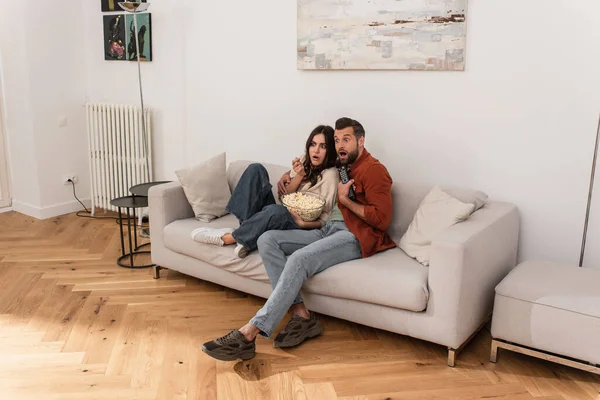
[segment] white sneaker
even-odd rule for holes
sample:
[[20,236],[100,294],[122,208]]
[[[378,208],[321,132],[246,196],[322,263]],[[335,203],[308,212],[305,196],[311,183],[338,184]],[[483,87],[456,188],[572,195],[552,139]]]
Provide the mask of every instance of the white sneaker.
[[224,246],[224,243],[221,238],[226,234],[234,232],[232,228],[228,228],[216,229],[212,228],[202,227],[194,230],[191,234],[192,239],[197,242],[211,244],[219,246]]
[[246,257],[249,253],[248,249],[242,245],[240,244],[238,244],[234,250],[235,255],[239,258],[242,259]]

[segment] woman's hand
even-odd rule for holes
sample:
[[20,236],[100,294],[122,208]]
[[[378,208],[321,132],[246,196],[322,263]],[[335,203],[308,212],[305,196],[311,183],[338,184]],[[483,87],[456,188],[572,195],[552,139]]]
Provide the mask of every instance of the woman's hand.
[[292,162],[292,166],[297,175],[304,177],[306,174],[304,167],[302,163],[299,158],[295,158]]
[[295,222],[297,226],[301,229],[311,230],[312,229],[320,229],[322,228],[322,224],[320,220],[318,220],[311,222],[307,222],[301,219],[301,217],[295,212],[291,210],[289,210],[289,211]]
[[285,173],[284,173],[281,178],[278,182],[277,186],[278,190],[278,195],[281,196],[287,194],[286,184],[287,186],[291,181],[290,175],[289,171]]
[[306,228],[306,222],[303,220],[301,218],[295,211],[291,210],[289,210],[290,213],[296,224],[299,228],[304,229]]

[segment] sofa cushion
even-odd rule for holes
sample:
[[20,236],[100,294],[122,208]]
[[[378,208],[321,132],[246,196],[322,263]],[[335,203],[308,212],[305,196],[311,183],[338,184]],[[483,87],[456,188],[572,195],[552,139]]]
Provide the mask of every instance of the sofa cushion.
[[361,301],[419,312],[426,309],[429,295],[428,288],[428,268],[408,256],[398,248],[393,248],[367,258],[355,260],[334,266],[311,278],[305,283],[304,288],[307,292],[340,298]]
[[443,191],[440,187],[436,186],[430,192],[421,203],[413,219],[406,232],[402,237],[398,246],[410,256],[416,259],[425,266],[429,265],[432,242],[438,235],[451,226],[468,218],[474,209],[474,205],[470,203],[464,203],[456,199]]
[[470,189],[461,188],[455,187],[449,188],[443,188],[443,191],[454,198],[464,203],[469,203],[474,205],[473,212],[477,211],[481,208],[488,202],[489,196],[483,192]]
[[231,196],[231,192],[228,183],[226,173],[226,155],[223,153],[201,164],[184,169],[175,172],[182,186],[186,197],[192,208],[197,219],[201,221],[208,222],[224,215],[227,214],[226,207]]
[[[388,232],[390,236],[396,243],[400,243],[402,237],[407,230],[414,217],[417,210],[423,200],[432,189],[431,185],[404,182],[400,181],[396,181],[392,186],[393,216]],[[455,187],[450,187],[442,186],[442,190],[446,193],[464,203],[470,203],[474,205],[474,211],[484,206],[488,200],[488,196],[482,192],[470,189]]]
[[[414,311],[423,311],[426,307],[429,295],[427,286],[428,269],[409,257],[401,249],[395,248],[377,254],[369,258],[356,260],[337,265],[309,279],[305,284],[303,290],[312,293],[366,302]],[[166,226],[163,232],[165,246],[175,252],[198,259],[215,266],[248,278],[264,282],[270,282],[258,252],[253,252],[244,259],[237,258],[233,252],[234,246],[221,247],[196,242],[191,239],[191,232],[198,227],[207,226],[216,228],[237,227],[238,223],[234,216],[228,214],[209,223],[204,223],[191,218],[176,221]]]
[[600,319],[600,298],[598,294],[600,290],[600,271],[593,269],[580,268],[576,266],[564,265],[552,262],[531,260],[524,262],[515,268],[496,288],[497,295],[514,299],[524,302],[536,304],[578,313]]
[[234,215],[228,214],[209,223],[202,222],[192,218],[184,219],[175,221],[165,227],[163,233],[164,246],[171,250],[200,260],[233,273],[252,279],[265,282],[270,282],[267,275],[258,252],[254,252],[244,259],[240,259],[234,255],[234,250],[235,246],[227,246],[221,247],[213,245],[195,242],[191,237],[191,233],[195,228],[204,227],[222,228],[229,227],[236,228],[240,225]]

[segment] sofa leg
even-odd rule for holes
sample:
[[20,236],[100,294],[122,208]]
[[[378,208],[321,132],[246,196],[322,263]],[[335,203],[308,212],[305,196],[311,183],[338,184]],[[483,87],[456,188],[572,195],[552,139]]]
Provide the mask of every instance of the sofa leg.
[[447,365],[450,367],[455,367],[456,353],[457,355],[458,350],[456,349],[449,348],[448,351],[448,358]]
[[159,279],[160,277],[160,270],[163,269],[163,268],[157,265],[156,264],[153,268],[153,278],[155,279]]
[[491,351],[490,358],[490,362],[495,363],[497,362],[498,350],[498,343],[496,340],[492,340]]
[[480,331],[488,322],[491,317],[490,315],[475,331],[471,336],[456,349],[448,347],[448,367],[454,367],[455,365],[456,357],[462,350]]
[[[564,357],[554,354],[508,342],[501,340],[494,340],[491,346],[494,346],[518,353],[563,365],[600,375],[600,368],[596,365],[590,362]],[[494,348],[492,347],[492,353]]]

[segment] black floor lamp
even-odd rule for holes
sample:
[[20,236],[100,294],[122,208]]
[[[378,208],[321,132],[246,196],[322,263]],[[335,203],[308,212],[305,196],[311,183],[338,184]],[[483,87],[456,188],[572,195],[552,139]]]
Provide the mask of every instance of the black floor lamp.
[[600,119],[599,119],[597,128],[593,159],[591,171],[587,205],[584,226],[583,236],[580,256],[579,267],[583,266],[587,236],[588,227],[589,223],[589,219],[591,208],[591,204],[593,193],[595,174],[596,167],[598,154],[598,149],[600,141]]
[[[148,10],[150,3],[132,1],[124,1],[118,3],[121,8],[127,12],[133,14],[135,43],[137,56],[138,78],[140,95],[141,111],[142,127],[143,143],[145,155],[145,161],[147,172],[147,183],[129,189],[135,194],[135,190],[141,190],[139,194],[146,195],[148,190],[151,185],[159,184],[161,182],[151,182],[152,180],[149,163],[148,140],[146,129],[146,121],[144,105],[141,71],[140,55],[139,34],[137,19],[137,14]],[[144,237],[150,237],[149,231],[146,229],[142,229],[141,234]],[[140,224],[142,220],[142,217],[140,213]]]
[[148,146],[148,139],[146,131],[146,120],[145,115],[143,94],[141,73],[140,58],[139,33],[137,21],[137,14],[145,11],[150,7],[149,3],[136,2],[130,1],[124,1],[118,3],[121,8],[126,11],[133,14],[134,27],[135,31],[135,40],[137,57],[138,77],[140,96],[141,107],[142,129],[143,141],[148,180],[151,180],[150,173]]

